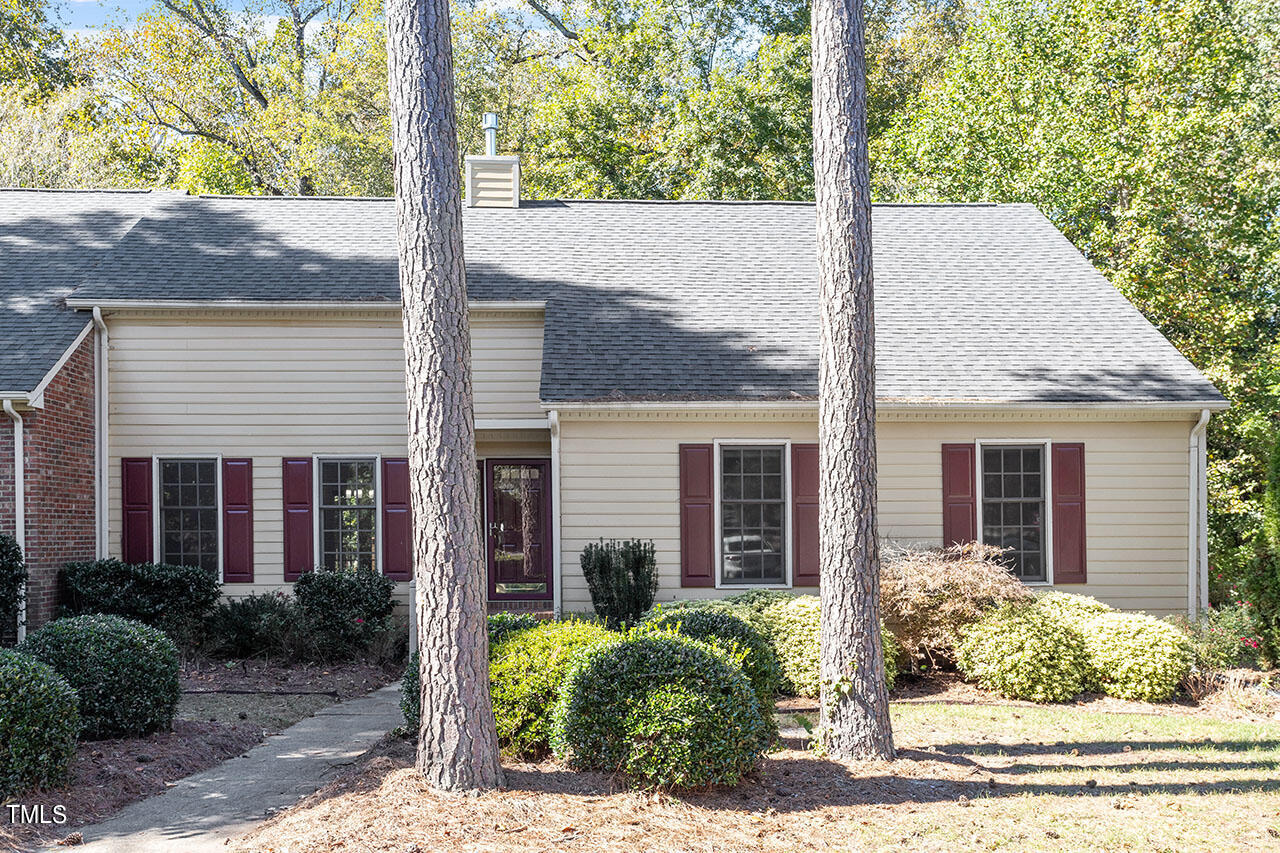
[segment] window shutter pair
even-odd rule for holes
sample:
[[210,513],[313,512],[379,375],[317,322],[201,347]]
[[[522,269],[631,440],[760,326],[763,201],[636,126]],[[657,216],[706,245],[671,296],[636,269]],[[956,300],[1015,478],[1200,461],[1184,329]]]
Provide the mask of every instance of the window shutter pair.
[[[1085,452],[1083,443],[1053,443],[1050,448],[1053,561],[1054,584],[1081,584],[1087,582],[1085,520]],[[943,546],[977,540],[977,450],[975,444],[943,444],[942,452]]]
[[[224,458],[222,462],[222,547],[223,580],[228,583],[252,582],[254,577],[253,552],[252,460]],[[152,459],[148,457],[122,459],[122,560],[128,564],[154,561],[153,496]]]
[[[679,449],[679,487],[681,570],[681,586],[690,588],[715,586],[715,521],[714,446],[710,444],[680,444]],[[794,586],[817,586],[819,578],[818,512],[818,446],[814,444],[793,444],[791,449],[792,555],[792,580]]]
[[[284,577],[286,581],[294,581],[317,564],[314,548],[313,482],[313,463],[310,457],[286,458],[282,461],[284,529]],[[383,574],[394,580],[408,580],[412,579],[411,522],[409,487],[409,467],[407,458],[383,458],[381,468],[381,541]]]

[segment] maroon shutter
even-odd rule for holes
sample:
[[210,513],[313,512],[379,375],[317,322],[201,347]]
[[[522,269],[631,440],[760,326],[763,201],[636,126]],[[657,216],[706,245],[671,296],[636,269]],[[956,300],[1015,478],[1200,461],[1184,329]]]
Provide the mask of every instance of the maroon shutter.
[[222,533],[223,549],[223,581],[227,583],[248,583],[254,581],[253,554],[252,459],[222,459],[223,523]]
[[819,452],[817,444],[793,444],[791,455],[793,554],[793,586],[818,586],[820,574],[819,533]]
[[382,534],[383,542],[382,563],[383,573],[389,578],[406,581],[412,579],[411,521],[409,464],[407,458],[383,458],[382,463]]
[[1082,584],[1087,582],[1086,563],[1085,509],[1085,449],[1082,443],[1054,443],[1051,449],[1053,554],[1053,583],[1058,584]]
[[977,540],[976,517],[976,444],[942,444],[943,546],[958,544]]
[[122,527],[121,558],[126,563],[144,563],[153,561],[152,462],[151,458],[122,458]]
[[284,458],[283,463],[284,552],[284,577],[286,581],[297,580],[300,575],[314,568],[314,533],[312,509],[312,460],[308,458]]
[[680,444],[679,449],[680,485],[681,573],[681,586],[686,587],[714,587],[714,523],[713,444]]

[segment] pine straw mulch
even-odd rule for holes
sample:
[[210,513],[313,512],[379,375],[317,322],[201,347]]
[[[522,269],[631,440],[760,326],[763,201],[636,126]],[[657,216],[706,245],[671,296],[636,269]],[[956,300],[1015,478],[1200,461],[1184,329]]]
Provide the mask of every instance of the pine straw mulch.
[[374,664],[359,662],[330,665],[308,664],[283,664],[266,660],[217,661],[197,660],[185,663],[181,675],[183,693],[235,692],[240,693],[319,694],[341,700],[362,696],[399,678],[400,674]]
[[98,822],[131,803],[160,793],[181,779],[244,753],[263,739],[261,729],[246,725],[176,720],[172,730],[143,737],[82,742],[72,763],[70,784],[63,789],[24,795],[16,800],[26,807],[43,805],[46,819],[52,820],[54,806],[64,806],[67,822],[60,825],[10,825],[7,810],[0,822],[0,849],[20,849],[31,844],[65,836],[74,828]]

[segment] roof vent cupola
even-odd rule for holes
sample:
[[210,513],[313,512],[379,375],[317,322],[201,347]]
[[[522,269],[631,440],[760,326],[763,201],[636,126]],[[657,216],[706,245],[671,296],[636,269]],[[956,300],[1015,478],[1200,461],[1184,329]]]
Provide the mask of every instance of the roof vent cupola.
[[520,165],[518,156],[501,156],[497,154],[498,115],[487,111],[483,117],[483,127],[486,139],[486,151],[484,155],[468,155],[465,159],[465,180],[467,203],[469,207],[504,207],[517,208],[520,204]]

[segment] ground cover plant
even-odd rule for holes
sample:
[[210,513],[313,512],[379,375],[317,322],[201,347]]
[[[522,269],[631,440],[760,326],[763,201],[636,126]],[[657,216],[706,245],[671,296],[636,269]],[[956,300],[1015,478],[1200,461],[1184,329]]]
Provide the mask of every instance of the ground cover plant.
[[389,740],[344,777],[229,846],[232,851],[285,850],[318,853],[358,838],[363,849],[411,850],[480,849],[502,853],[538,849],[610,853],[614,851],[703,849],[769,851],[874,849],[1068,851],[1167,850],[1251,851],[1276,848],[1280,819],[1275,803],[1280,784],[1280,723],[1222,720],[1190,708],[1121,703],[1137,713],[1091,710],[1092,706],[1041,707],[1019,703],[953,702],[933,693],[914,701],[894,701],[891,711],[900,757],[897,761],[842,764],[820,759],[808,750],[788,749],[766,755],[758,771],[734,788],[666,795],[628,790],[608,773],[566,773],[558,763],[505,762],[505,790],[464,799],[431,792],[413,766],[413,743]]

